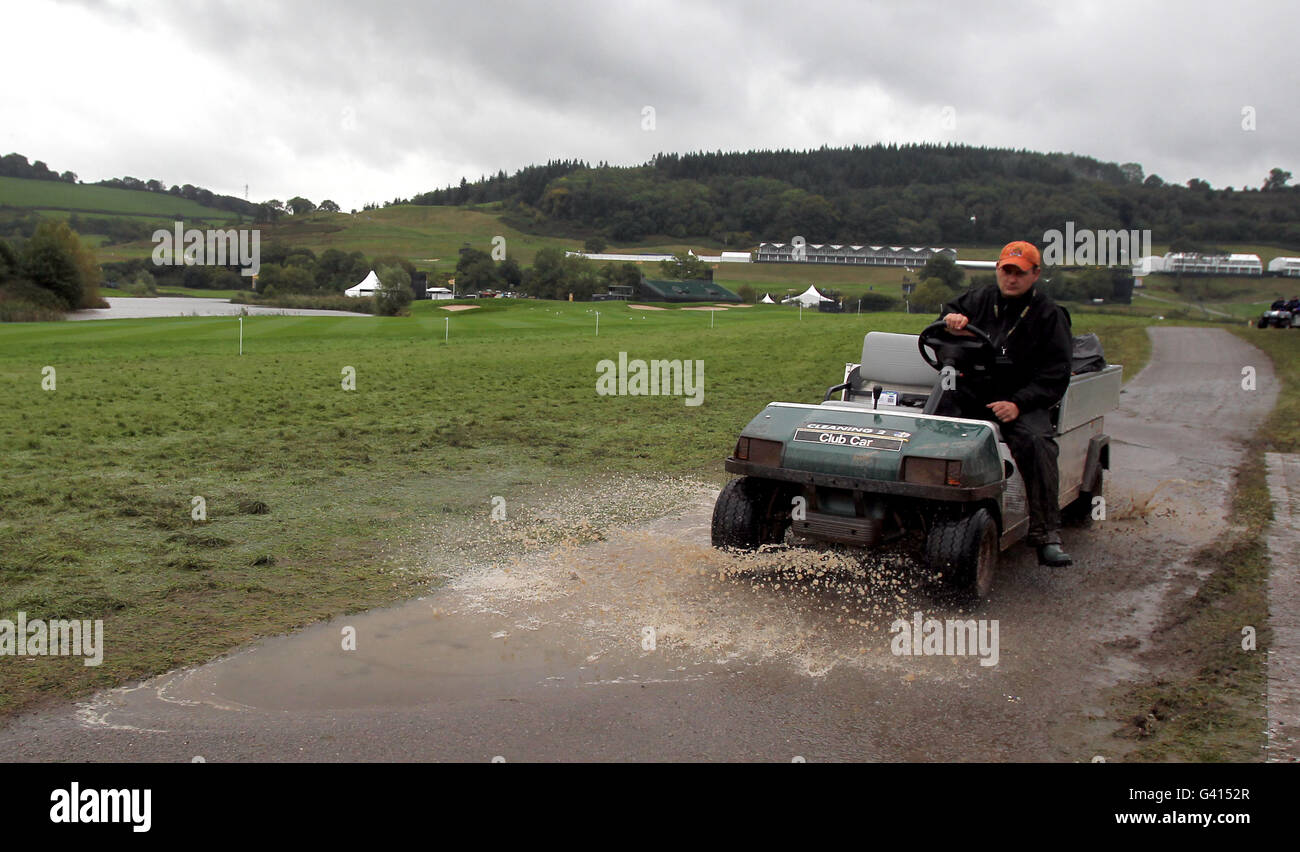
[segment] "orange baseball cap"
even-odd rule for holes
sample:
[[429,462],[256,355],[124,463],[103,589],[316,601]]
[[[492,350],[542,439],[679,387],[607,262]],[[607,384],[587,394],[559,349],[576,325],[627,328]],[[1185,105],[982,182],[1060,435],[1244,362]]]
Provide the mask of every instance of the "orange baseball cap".
[[997,264],[999,268],[1008,264],[1014,265],[1024,271],[1030,271],[1033,267],[1041,265],[1041,257],[1038,249],[1030,243],[1022,241],[1014,241],[1006,245],[1002,250]]

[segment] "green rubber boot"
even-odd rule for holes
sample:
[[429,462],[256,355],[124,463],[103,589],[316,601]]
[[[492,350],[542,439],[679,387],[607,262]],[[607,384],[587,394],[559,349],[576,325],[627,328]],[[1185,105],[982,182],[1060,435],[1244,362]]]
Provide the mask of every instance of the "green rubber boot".
[[1062,567],[1071,565],[1073,561],[1069,554],[1064,551],[1059,543],[1048,543],[1038,547],[1037,552],[1039,564],[1052,567]]

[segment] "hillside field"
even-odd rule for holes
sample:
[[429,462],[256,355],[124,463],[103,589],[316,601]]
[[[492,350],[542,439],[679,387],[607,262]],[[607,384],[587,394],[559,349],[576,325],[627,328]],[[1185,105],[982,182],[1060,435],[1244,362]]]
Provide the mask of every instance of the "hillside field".
[[236,216],[228,211],[201,205],[195,201],[167,194],[50,181],[0,177],[0,211],[9,208],[36,211],[44,215],[74,212],[146,217],[150,220],[172,220],[180,218],[216,223],[234,220]]

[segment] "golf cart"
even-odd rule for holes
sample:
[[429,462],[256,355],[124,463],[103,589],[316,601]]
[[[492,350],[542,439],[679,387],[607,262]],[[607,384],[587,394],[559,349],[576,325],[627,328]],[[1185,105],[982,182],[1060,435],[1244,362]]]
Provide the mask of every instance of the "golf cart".
[[1262,314],[1256,324],[1257,328],[1281,328],[1300,327],[1300,313],[1293,312],[1285,309],[1270,309]]
[[[729,481],[717,499],[712,520],[713,546],[749,550],[785,542],[820,541],[870,548],[909,536],[921,549],[924,563],[946,595],[982,599],[991,591],[999,553],[1026,537],[1029,524],[1024,483],[996,422],[935,415],[943,388],[991,370],[997,351],[986,333],[968,324],[972,336],[953,335],[940,320],[915,335],[871,331],[865,336],[860,363],[846,365],[844,382],[828,389],[821,404],[772,402],[746,425],[724,468],[740,476]],[[1117,407],[1123,370],[1096,357],[1076,366],[1066,394],[1052,412],[1059,449],[1059,500],[1065,514],[1087,521],[1103,488],[1103,471],[1109,467],[1109,437],[1104,433],[1103,416]]]

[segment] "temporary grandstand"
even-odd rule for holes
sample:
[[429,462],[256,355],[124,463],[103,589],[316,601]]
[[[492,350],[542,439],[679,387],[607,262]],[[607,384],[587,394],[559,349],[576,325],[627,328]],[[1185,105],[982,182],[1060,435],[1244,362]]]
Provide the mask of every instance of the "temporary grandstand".
[[755,257],[756,262],[797,262],[910,267],[922,266],[932,257],[942,254],[956,260],[956,249],[947,248],[822,244],[808,244],[797,247],[802,249],[797,253],[795,243],[764,243],[759,244]]

